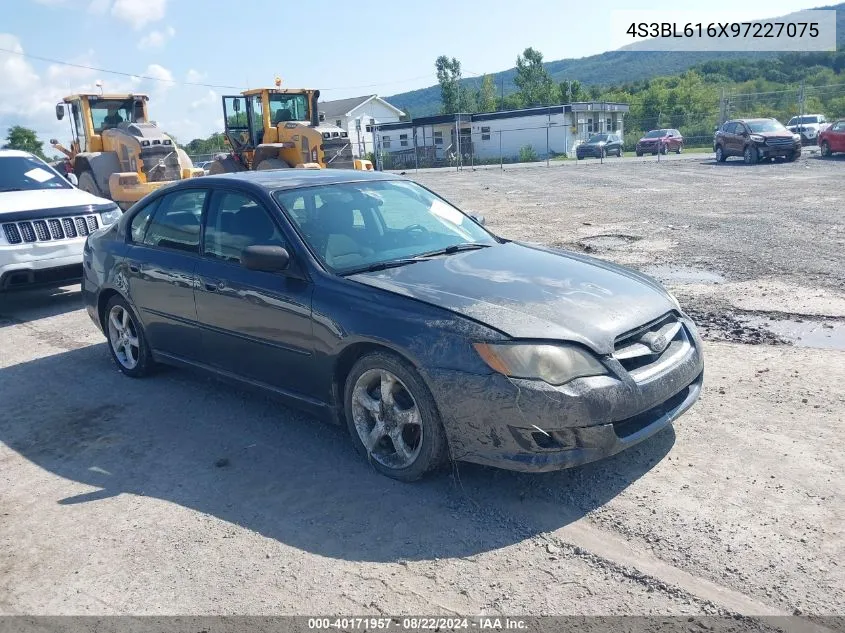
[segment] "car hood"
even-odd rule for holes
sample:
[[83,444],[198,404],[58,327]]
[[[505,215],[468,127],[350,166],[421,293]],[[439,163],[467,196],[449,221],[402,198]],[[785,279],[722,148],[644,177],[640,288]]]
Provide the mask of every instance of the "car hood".
[[427,260],[381,271],[358,273],[347,278],[357,282],[444,308],[485,324],[513,338],[563,340],[579,342],[600,354],[612,353],[615,340],[619,335],[658,318],[675,308],[674,302],[658,282],[638,272],[582,255],[511,242],[500,245]]
[[658,142],[664,140],[668,137],[652,137],[648,138],[644,137],[638,140],[639,143],[645,143]]
[[114,206],[111,201],[96,196],[76,188],[70,189],[52,189],[0,192],[0,218],[3,214],[27,211],[50,210],[65,207],[78,207],[88,205],[98,206],[105,205]]

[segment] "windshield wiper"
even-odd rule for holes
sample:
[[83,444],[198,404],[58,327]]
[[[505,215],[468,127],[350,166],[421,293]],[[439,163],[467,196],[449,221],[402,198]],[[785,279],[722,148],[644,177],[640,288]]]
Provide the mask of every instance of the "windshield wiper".
[[445,255],[468,250],[474,250],[488,247],[491,245],[475,243],[465,243],[454,245],[415,256],[411,258],[405,258],[383,261],[345,271],[339,274],[346,276],[364,272],[373,272],[420,262],[439,255]]
[[24,191],[24,189],[20,188],[3,188],[5,189],[0,189],[0,192],[7,192]]
[[415,258],[404,258],[378,262],[341,272],[342,277],[363,272],[373,272],[390,268],[402,266],[409,264],[417,263],[422,260]]
[[415,259],[424,259],[441,255],[446,255],[464,251],[481,249],[489,247],[491,245],[478,243],[463,243],[450,246],[440,249],[421,254],[415,257]]

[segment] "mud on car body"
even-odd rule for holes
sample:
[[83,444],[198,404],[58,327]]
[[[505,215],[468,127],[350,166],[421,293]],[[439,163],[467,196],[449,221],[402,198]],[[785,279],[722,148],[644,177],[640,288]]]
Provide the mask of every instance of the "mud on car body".
[[404,178],[376,172],[285,170],[205,177],[168,186],[135,206],[114,228],[88,238],[83,294],[91,317],[107,336],[114,361],[127,376],[145,376],[157,362],[189,366],[271,392],[314,413],[346,425],[359,451],[382,473],[403,480],[414,480],[452,458],[525,471],[542,471],[572,466],[613,454],[660,431],[692,405],[699,395],[703,373],[702,347],[694,326],[671,295],[650,277],[600,260],[502,239],[440,197]]

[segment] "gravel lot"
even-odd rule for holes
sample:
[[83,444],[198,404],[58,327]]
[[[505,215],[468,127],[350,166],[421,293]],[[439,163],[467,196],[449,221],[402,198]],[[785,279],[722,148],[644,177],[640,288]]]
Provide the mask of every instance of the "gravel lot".
[[687,415],[653,440],[603,462],[549,475],[522,475],[467,465],[412,486],[379,477],[357,456],[345,433],[268,400],[184,371],[167,370],[141,382],[122,378],[110,363],[103,338],[80,307],[78,287],[0,296],[0,614],[480,614],[842,614],[845,610],[845,490],[842,485],[845,396],[845,190],[841,185],[845,159],[747,166],[733,161],[718,166],[708,158],[683,156],[678,160],[569,163],[559,169],[532,167],[409,174],[468,210],[485,214],[489,227],[504,236],[579,250],[649,271],[664,279],[704,328],[707,370],[703,398]]

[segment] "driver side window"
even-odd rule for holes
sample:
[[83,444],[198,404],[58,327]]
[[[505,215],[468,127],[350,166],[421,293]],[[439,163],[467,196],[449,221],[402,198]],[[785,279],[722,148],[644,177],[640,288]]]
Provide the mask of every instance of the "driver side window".
[[282,234],[264,207],[253,199],[243,194],[222,192],[216,194],[206,218],[205,234],[203,248],[203,255],[218,260],[240,264],[242,251],[248,246],[265,245],[287,247]]

